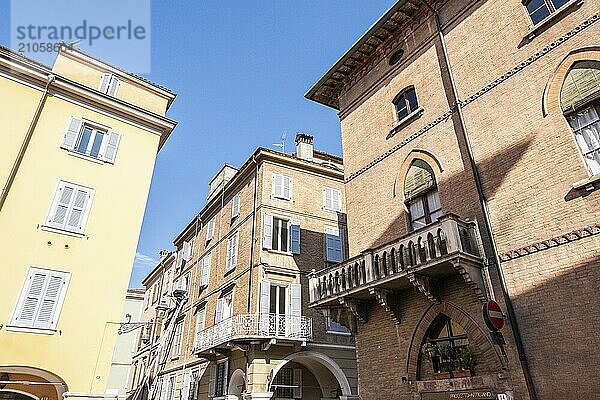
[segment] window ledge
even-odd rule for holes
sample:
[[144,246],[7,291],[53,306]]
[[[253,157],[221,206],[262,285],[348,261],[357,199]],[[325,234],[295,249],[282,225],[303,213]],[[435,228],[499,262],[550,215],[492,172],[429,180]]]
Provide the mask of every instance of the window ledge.
[[9,331],[19,332],[32,333],[41,334],[52,335],[56,333],[56,329],[46,329],[30,327],[25,327],[10,325],[6,325],[6,330]]
[[84,154],[69,150],[66,151],[68,155],[83,159],[89,161],[99,164],[104,164],[106,163],[102,160]]
[[271,198],[274,199],[286,201],[291,202],[292,200],[291,198],[287,198],[279,196],[271,195]]
[[577,190],[585,189],[587,191],[592,191],[600,188],[600,173],[579,181],[572,184],[572,187]]
[[407,125],[418,118],[424,113],[424,107],[420,107],[399,121],[395,121],[390,130],[386,138],[387,139],[392,137]]
[[81,238],[86,237],[85,234],[64,230],[52,227],[45,225],[40,225],[40,229],[50,232],[76,237],[80,237]]
[[581,6],[584,2],[584,0],[572,0],[567,3],[557,10],[553,12],[547,17],[530,28],[528,32],[525,36],[526,39],[530,41],[534,39],[540,32],[544,30],[549,26],[558,18],[566,13],[570,9],[574,6]]
[[284,255],[288,256],[292,256],[294,255],[292,252],[276,250],[277,249],[265,249],[270,253]]
[[343,336],[352,336],[352,333],[348,332],[344,332],[330,331],[329,330],[325,332],[328,334]]
[[343,212],[340,210],[342,209],[338,210],[325,207],[323,207],[323,210],[327,212],[332,212],[339,213]]

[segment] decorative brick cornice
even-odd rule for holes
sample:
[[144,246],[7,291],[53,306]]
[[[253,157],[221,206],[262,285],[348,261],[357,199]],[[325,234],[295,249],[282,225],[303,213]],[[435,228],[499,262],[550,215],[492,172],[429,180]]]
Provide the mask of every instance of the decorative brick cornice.
[[[464,108],[499,85],[505,82],[535,62],[555,49],[568,40],[598,21],[600,17],[598,13],[596,13],[565,34],[560,37],[512,68],[507,72],[469,96],[464,101],[458,100],[459,107]],[[449,110],[444,113],[431,122],[421,128],[360,169],[350,174],[345,180],[346,184],[351,181],[376,165],[394,153],[447,119],[453,114],[453,110]]]
[[500,260],[504,262],[508,261],[559,246],[579,240],[586,237],[594,236],[600,234],[600,224],[595,224],[576,230],[545,240],[538,242],[513,250],[504,253],[500,255]]
[[542,57],[546,55],[569,39],[593,24],[598,21],[600,18],[599,14],[595,14],[574,28],[529,57],[508,71],[473,94],[467,97],[461,104],[461,108],[466,106],[485,94],[497,86],[508,80]]

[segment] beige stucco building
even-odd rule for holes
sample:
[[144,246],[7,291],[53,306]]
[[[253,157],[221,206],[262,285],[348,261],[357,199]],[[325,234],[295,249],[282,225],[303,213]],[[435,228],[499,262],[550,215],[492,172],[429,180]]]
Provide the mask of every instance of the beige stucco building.
[[[172,286],[166,292],[174,302],[163,318],[165,326],[163,336],[170,335],[160,353],[158,365],[154,367],[153,398],[180,400],[213,398],[240,399],[299,398],[308,399],[352,399],[356,397],[356,375],[354,339],[344,327],[307,308],[308,296],[307,274],[314,268],[323,267],[344,259],[347,254],[342,158],[314,150],[311,135],[298,134],[296,153],[291,155],[260,148],[239,168],[225,165],[210,183],[207,204],[174,241],[176,247]],[[156,268],[146,280],[147,297],[152,298]]]
[[13,398],[58,400],[64,397],[101,397],[105,395],[113,352],[157,152],[162,147],[177,123],[164,115],[176,96],[167,89],[94,58],[76,49],[62,47],[52,68],[37,63],[5,48],[0,48],[0,193],[0,241],[4,255],[4,276],[0,285],[0,394]]

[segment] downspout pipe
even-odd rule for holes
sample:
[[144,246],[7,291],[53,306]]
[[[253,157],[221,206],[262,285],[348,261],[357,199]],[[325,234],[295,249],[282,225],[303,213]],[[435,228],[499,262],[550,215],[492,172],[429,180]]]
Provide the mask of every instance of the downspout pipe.
[[422,0],[423,4],[432,12],[434,16],[439,40],[443,54],[444,59],[443,61],[447,71],[454,103],[452,106],[458,117],[461,129],[460,134],[465,144],[467,154],[474,179],[478,196],[478,201],[483,214],[484,226],[491,245],[494,260],[497,266],[503,298],[507,308],[507,315],[511,325],[513,334],[529,395],[532,400],[536,400],[537,396],[533,380],[532,379],[522,339],[511,298],[508,292],[505,276],[500,263],[495,238],[492,232],[491,222],[483,188],[482,180],[476,163],[473,154],[472,148],[469,140],[464,116],[459,99],[458,92],[450,63],[439,13],[431,5],[428,1]]
[[38,103],[31,121],[16,158],[12,166],[4,186],[0,195],[0,213],[3,207],[21,164],[31,139],[49,93],[50,86],[55,81],[56,77],[54,74],[48,74],[46,84]]
[[251,312],[251,305],[252,283],[252,279],[254,259],[256,228],[257,218],[256,214],[257,210],[257,197],[259,165],[256,160],[256,156],[252,155],[252,160],[255,165],[254,184],[253,209],[252,225],[251,234],[251,243],[249,267],[249,283],[248,287],[247,310],[248,314],[252,313]]

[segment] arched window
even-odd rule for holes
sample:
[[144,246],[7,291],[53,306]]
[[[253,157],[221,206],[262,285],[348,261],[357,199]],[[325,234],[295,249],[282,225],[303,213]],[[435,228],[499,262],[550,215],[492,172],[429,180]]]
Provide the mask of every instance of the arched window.
[[439,315],[431,325],[427,338],[422,348],[422,353],[431,361],[434,373],[438,374],[443,372],[450,373],[454,376],[460,375],[454,371],[472,371],[474,366],[473,354],[469,346],[469,342],[467,334],[463,327],[446,315]]
[[600,61],[579,61],[574,64],[566,77],[561,90],[560,97],[561,108],[574,133],[577,144],[586,164],[589,173],[593,175],[600,174]]
[[404,194],[409,212],[411,226],[413,230],[420,228],[438,220],[442,213],[440,200],[434,173],[430,165],[420,159],[415,159],[409,168],[404,183]]
[[398,121],[400,121],[418,109],[418,103],[415,88],[411,86],[396,96],[393,102],[395,107]]

